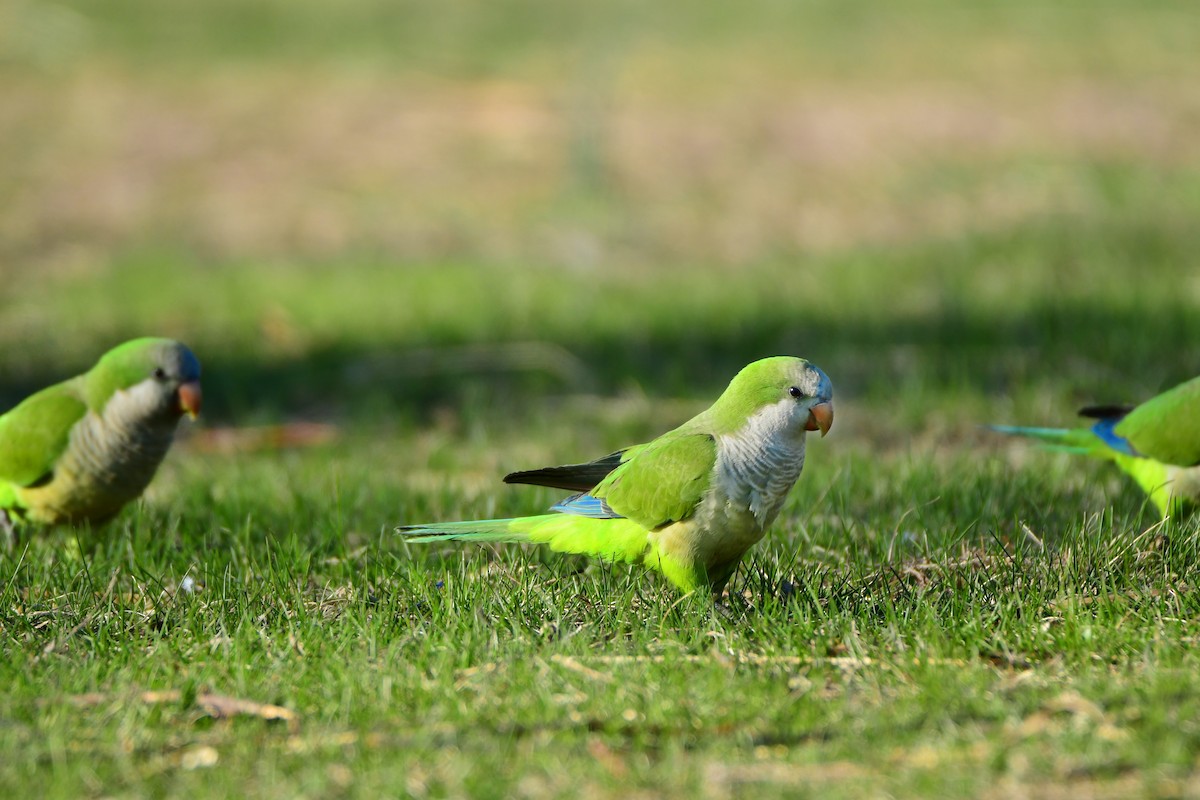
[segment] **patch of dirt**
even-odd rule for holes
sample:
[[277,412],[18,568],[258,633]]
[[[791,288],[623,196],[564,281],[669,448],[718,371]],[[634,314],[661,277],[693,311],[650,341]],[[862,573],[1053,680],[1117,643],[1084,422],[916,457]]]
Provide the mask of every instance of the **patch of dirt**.
[[100,69],[53,81],[8,79],[0,122],[0,197],[7,211],[0,223],[0,255],[7,260],[56,265],[94,263],[108,249],[165,241],[184,242],[204,258],[325,257],[348,252],[381,252],[402,260],[477,256],[589,266],[623,256],[737,263],[790,251],[898,241],[1008,223],[1039,214],[1084,211],[1107,202],[1071,163],[1135,161],[1164,168],[1196,161],[1195,104],[1179,86],[1152,84],[1130,87],[1080,82],[985,93],[955,85],[860,88],[832,85],[767,87],[750,94],[685,101],[651,88],[580,98],[556,86],[493,80],[452,83],[398,77],[217,73],[190,83],[162,82]]

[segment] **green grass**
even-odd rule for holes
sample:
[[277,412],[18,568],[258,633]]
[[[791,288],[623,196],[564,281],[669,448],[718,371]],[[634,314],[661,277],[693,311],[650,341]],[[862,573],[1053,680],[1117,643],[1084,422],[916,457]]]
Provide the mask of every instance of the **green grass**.
[[[53,531],[0,558],[0,790],[11,796],[791,796],[1178,797],[1200,788],[1200,602],[1194,586],[1200,523],[1161,526],[1134,487],[1111,469],[991,436],[983,422],[1066,424],[1083,403],[1138,401],[1195,374],[1200,355],[1196,30],[1188,3],[984,3],[971,12],[947,4],[803,3],[604,5],[587,12],[534,1],[430,6],[355,0],[335,16],[321,3],[15,3],[0,12],[0,261],[0,407],[88,365],[110,344],[145,332],[176,336],[193,346],[205,367],[206,414],[186,430],[144,498],[103,532]],[[770,535],[751,553],[722,604],[678,595],[651,574],[518,547],[405,546],[391,532],[396,523],[538,513],[559,493],[499,482],[507,471],[595,456],[656,435],[702,409],[745,362],[778,352],[808,356],[833,378],[839,416],[830,437],[811,442],[806,470]],[[337,439],[293,448],[220,449],[224,429],[309,421],[335,426]],[[244,714],[221,715],[220,697],[245,701]]]
[[[313,417],[340,425],[339,441],[300,450],[210,453],[194,435],[174,451],[145,500],[82,552],[66,531],[31,541],[29,550],[2,558],[5,749],[0,782],[19,790],[35,782],[50,794],[545,794],[649,792],[891,794],[905,796],[1015,791],[1177,794],[1190,784],[1197,743],[1196,595],[1190,586],[1200,540],[1196,525],[1158,529],[1135,490],[1103,467],[996,441],[976,426],[984,420],[1067,421],[1077,400],[1137,397],[1185,374],[1195,325],[1185,298],[1149,283],[1141,297],[1088,285],[1052,304],[1040,290],[1004,303],[967,279],[930,314],[851,303],[841,319],[820,300],[754,298],[702,288],[678,299],[651,278],[625,302],[601,287],[595,306],[526,317],[527,298],[583,292],[591,281],[533,270],[503,273],[520,290],[461,290],[463,271],[366,269],[191,270],[147,291],[148,270],[134,263],[68,285],[35,282],[15,295],[74,331],[11,372],[17,385],[36,384],[88,350],[87,330],[122,336],[157,318],[152,297],[200,297],[218,313],[162,317],[178,320],[208,365],[209,426]],[[831,437],[812,443],[810,461],[775,530],[736,577],[727,610],[675,594],[651,575],[518,548],[406,548],[389,533],[397,522],[532,513],[549,505],[555,492],[500,485],[506,470],[606,452],[673,426],[708,401],[739,362],[767,352],[796,350],[823,364],[838,386],[839,419]],[[846,298],[858,269],[903,292],[922,262],[933,294],[937,259],[922,250],[812,262]],[[393,319],[382,301],[416,285],[429,297],[458,296],[464,313]],[[205,692],[282,706],[295,720],[207,719]],[[514,360],[501,339],[557,341],[579,361]],[[279,303],[304,341],[259,341],[261,313]],[[1006,257],[1003,243],[954,246],[981,259]],[[1184,281],[1187,269],[1168,255],[1149,268]],[[1036,232],[1015,232],[1022,249],[1052,251]],[[469,365],[462,374],[428,366],[439,358]],[[1099,238],[1096,248],[1121,249],[1120,231]],[[246,287],[258,280],[279,285],[269,298]],[[179,692],[166,702],[144,702],[144,691]],[[628,321],[604,334],[606,311]],[[781,270],[763,266],[751,280],[776,278]]]
[[[1190,777],[1195,751],[1197,603],[1188,583],[1200,544],[1195,528],[1152,530],[1126,491],[1113,508],[1094,488],[1099,479],[1041,463],[1021,470],[964,453],[932,467],[922,457],[837,455],[836,437],[826,440],[773,536],[750,559],[723,611],[698,598],[681,599],[649,576],[510,548],[407,552],[386,530],[397,519],[526,512],[545,506],[548,493],[494,491],[480,481],[480,465],[522,446],[521,432],[395,434],[387,443],[356,436],[328,450],[234,459],[179,451],[146,503],[84,558],[66,535],[37,541],[22,557],[5,560],[5,743],[9,753],[0,775],[13,788],[35,781],[53,796],[77,793],[319,794],[339,791],[483,794],[654,791],[722,791],[713,780],[775,795],[816,783],[835,795],[976,793],[998,782],[1040,792],[1050,785],[1175,793]],[[282,706],[297,715],[292,724],[245,717],[210,722],[191,698],[209,691]],[[145,690],[182,692],[178,700],[149,704],[138,697]],[[538,436],[538,447],[577,444],[568,433]],[[1016,519],[1027,518],[1046,549],[1022,535]],[[186,575],[202,588],[189,594],[179,588]]]

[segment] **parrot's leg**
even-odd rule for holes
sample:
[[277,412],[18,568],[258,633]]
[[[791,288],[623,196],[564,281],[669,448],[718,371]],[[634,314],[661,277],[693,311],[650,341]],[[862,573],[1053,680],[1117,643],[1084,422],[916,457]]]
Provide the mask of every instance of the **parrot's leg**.
[[[767,589],[768,594],[773,594],[777,593],[777,598],[780,602],[785,603],[794,599],[799,589],[797,585],[786,579],[781,579],[775,587],[775,580],[762,568],[757,568],[757,573],[760,580],[760,585]],[[774,593],[770,590],[773,585],[775,588]]]
[[0,549],[7,553],[14,553],[19,543],[17,527],[7,511],[0,509]]
[[729,622],[735,622],[746,618],[752,611],[752,601],[741,592],[728,591],[723,584],[721,592],[712,594],[712,606],[715,612]]

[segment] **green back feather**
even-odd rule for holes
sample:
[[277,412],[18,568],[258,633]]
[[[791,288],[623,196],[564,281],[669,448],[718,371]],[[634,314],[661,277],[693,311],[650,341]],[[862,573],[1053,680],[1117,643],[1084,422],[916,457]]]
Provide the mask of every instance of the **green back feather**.
[[1171,465],[1190,466],[1200,464],[1200,376],[1175,387],[1137,406],[1115,426],[1114,431],[1129,441],[1140,454]]
[[716,457],[716,444],[712,436],[704,433],[685,433],[680,429],[659,437],[635,451],[634,455],[614,470],[589,493],[603,500],[617,513],[640,524],[647,529],[653,529],[669,522],[690,518],[711,484]]
[[37,483],[52,471],[55,463],[68,444],[71,428],[86,414],[87,408],[82,397],[82,387],[79,377],[39,391],[0,417],[0,480],[23,487]]

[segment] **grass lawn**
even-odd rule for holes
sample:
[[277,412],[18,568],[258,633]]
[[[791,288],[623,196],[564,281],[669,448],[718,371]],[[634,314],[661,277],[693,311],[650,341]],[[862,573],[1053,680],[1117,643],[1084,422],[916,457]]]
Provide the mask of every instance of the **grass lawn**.
[[[186,340],[204,363],[205,415],[184,430],[147,494],[103,531],[52,531],[0,560],[0,792],[13,797],[235,796],[1172,797],[1200,795],[1200,598],[1195,589],[1200,523],[1163,524],[1116,470],[990,435],[982,423],[1068,424],[1080,404],[1139,401],[1200,372],[1199,36],[1188,3],[982,3],[970,11],[929,0],[900,9],[878,3],[608,4],[589,12],[537,0],[427,7],[353,0],[336,17],[320,2],[114,2],[103,9],[79,0],[0,9],[0,364],[0,408],[84,367],[119,340],[151,332]],[[779,352],[806,356],[832,377],[838,418],[829,438],[811,440],[807,467],[770,535],[751,552],[722,603],[679,595],[650,574],[516,546],[405,546],[391,531],[398,523],[539,513],[562,493],[500,483],[506,471],[594,457],[659,434],[706,406],[744,363]]]

